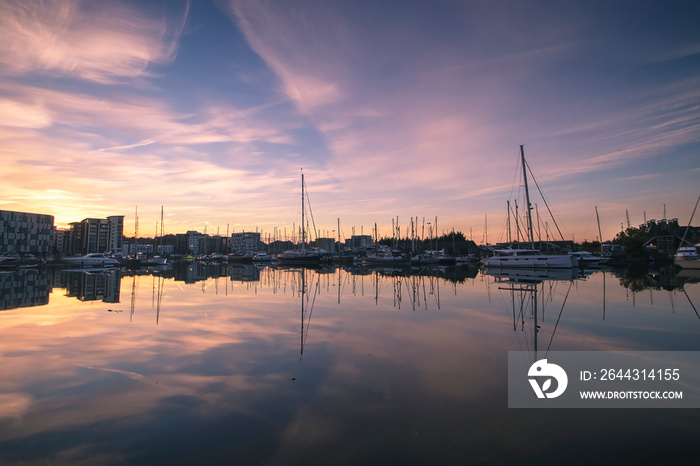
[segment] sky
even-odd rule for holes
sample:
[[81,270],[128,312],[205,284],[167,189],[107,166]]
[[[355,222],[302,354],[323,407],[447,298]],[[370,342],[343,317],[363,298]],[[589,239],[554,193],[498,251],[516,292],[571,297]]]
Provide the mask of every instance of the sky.
[[[250,230],[288,238],[301,222],[301,174],[303,169],[313,221],[319,236],[366,234],[392,235],[392,221],[404,237],[412,228],[427,237],[437,222],[437,232],[461,231],[479,243],[505,240],[507,201],[523,195],[519,145],[524,145],[533,205],[541,230],[555,232],[554,220],[566,239],[594,241],[598,236],[595,207],[599,213],[603,239],[611,239],[630,220],[632,227],[651,219],[674,218],[687,225],[700,190],[700,2],[682,1],[375,1],[164,0],[160,1],[0,0],[0,159],[2,163],[0,209],[53,215],[58,226],[90,217],[125,216],[125,234],[141,236],[155,235],[163,208],[165,234],[195,230],[216,235]],[[533,175],[553,213],[553,221],[533,182]]]

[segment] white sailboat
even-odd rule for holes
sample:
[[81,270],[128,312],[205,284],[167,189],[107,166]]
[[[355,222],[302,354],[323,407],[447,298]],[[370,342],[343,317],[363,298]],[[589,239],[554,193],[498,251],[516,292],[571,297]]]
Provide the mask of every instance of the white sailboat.
[[526,199],[526,205],[528,224],[528,237],[531,247],[528,249],[515,249],[511,248],[499,249],[494,250],[494,255],[484,260],[484,266],[494,268],[570,268],[579,266],[577,256],[567,255],[544,254],[534,248],[534,239],[530,198],[527,180],[527,171],[524,153],[524,146],[521,144],[520,148]]

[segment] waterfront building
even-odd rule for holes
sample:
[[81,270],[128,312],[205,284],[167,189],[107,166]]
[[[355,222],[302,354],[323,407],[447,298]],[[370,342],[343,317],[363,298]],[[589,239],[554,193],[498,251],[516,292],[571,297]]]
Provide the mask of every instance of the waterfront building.
[[132,257],[136,257],[138,255],[152,255],[154,250],[153,245],[149,243],[133,242],[124,242],[121,250],[122,254]]
[[203,252],[206,240],[207,235],[202,234],[196,231],[187,231],[188,243],[188,249],[191,254],[197,255],[204,254]]
[[182,234],[180,233],[175,235],[175,240],[174,253],[180,255],[186,255],[191,253],[189,246],[189,238],[188,234]]
[[20,255],[31,254],[40,257],[47,257],[51,255],[53,249],[54,217],[49,215],[0,210],[0,253],[16,253]]
[[259,251],[260,239],[261,236],[259,232],[242,232],[238,233],[233,233],[231,237],[231,251],[240,254],[254,254]]
[[69,248],[70,234],[70,229],[59,229],[54,227],[53,242],[53,248],[52,248],[54,255],[63,256],[68,255]]
[[366,249],[372,246],[373,240],[370,235],[352,235],[350,239],[346,242],[347,246],[351,251],[355,252]]
[[122,251],[124,222],[124,218],[123,214],[118,216],[110,216],[106,218],[107,228],[107,251]]
[[[203,234],[196,231],[189,231],[186,233],[187,245],[187,250],[189,254],[198,255],[203,255],[215,253],[223,253],[227,251],[227,238],[220,236],[211,236],[205,233]],[[183,248],[182,239],[179,234],[176,238],[176,246],[175,250],[180,254]]]
[[334,238],[316,238],[316,245],[318,249],[325,251],[329,253],[337,252],[336,245],[335,247],[336,242]]
[[91,253],[101,253],[122,251],[123,234],[124,216],[110,216],[105,219],[93,218],[86,218],[79,222],[74,222],[70,224],[70,237],[68,243],[67,251],[68,255],[85,255]]

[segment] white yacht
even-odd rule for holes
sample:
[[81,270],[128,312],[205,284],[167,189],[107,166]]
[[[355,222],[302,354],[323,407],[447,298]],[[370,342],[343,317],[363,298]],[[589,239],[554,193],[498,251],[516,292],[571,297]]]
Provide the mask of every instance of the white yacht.
[[578,266],[578,260],[575,256],[569,255],[561,255],[543,254],[539,251],[534,249],[500,249],[494,251],[494,255],[485,259],[484,263],[484,267],[516,268],[570,268]]
[[63,258],[62,261],[67,264],[72,266],[89,267],[113,267],[119,265],[119,261],[104,254],[100,253],[91,253],[84,256],[70,257]]
[[700,269],[700,256],[697,251],[696,247],[692,246],[686,246],[679,248],[674,258],[677,265],[685,269]]
[[22,259],[15,253],[2,253],[4,254],[0,254],[0,265],[13,265],[20,264]]

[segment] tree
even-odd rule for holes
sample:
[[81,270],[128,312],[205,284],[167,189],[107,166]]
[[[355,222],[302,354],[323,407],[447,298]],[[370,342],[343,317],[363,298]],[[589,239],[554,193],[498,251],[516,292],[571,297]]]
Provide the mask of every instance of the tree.
[[633,258],[638,258],[646,255],[645,244],[653,237],[638,228],[631,227],[622,232],[618,233],[612,242],[623,247],[627,255]]

